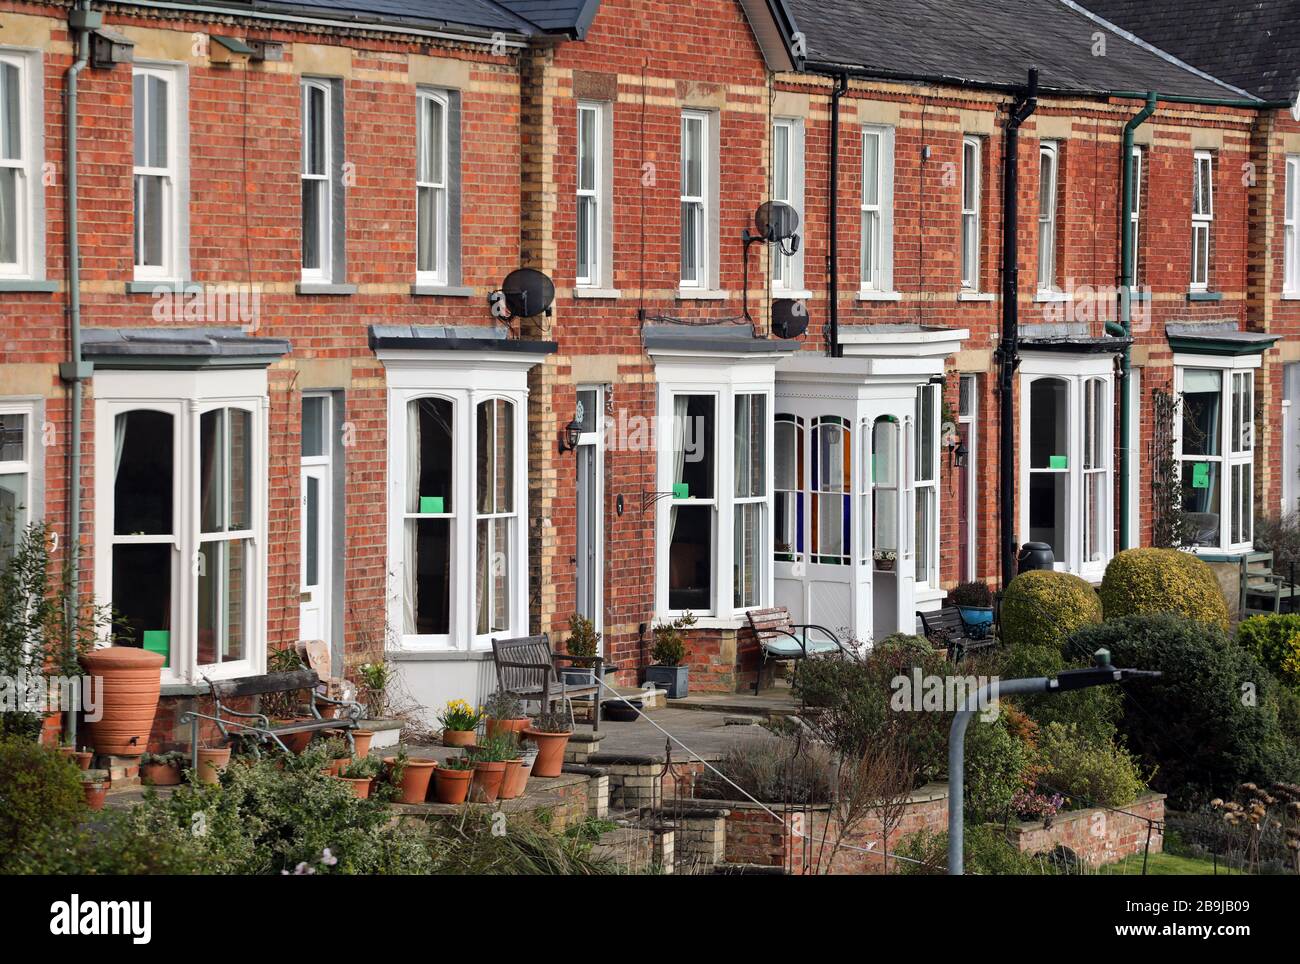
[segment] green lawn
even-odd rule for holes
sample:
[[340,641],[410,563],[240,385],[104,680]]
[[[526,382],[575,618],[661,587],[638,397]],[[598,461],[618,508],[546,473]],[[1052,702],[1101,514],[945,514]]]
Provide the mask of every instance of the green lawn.
[[[1150,854],[1147,867],[1147,874],[1153,876],[1212,875],[1216,872],[1213,860],[1183,856],[1167,853]],[[1143,857],[1139,854],[1118,862],[1100,867],[1096,872],[1101,875],[1142,875]],[[1230,870],[1220,860],[1217,871],[1218,875],[1241,875],[1239,870]]]

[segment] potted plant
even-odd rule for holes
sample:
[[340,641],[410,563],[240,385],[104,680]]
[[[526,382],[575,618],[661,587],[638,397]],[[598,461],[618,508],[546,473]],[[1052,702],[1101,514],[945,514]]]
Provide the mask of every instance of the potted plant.
[[572,721],[565,713],[547,709],[535,717],[532,725],[524,730],[523,734],[537,746],[537,755],[532,770],[532,774],[541,777],[557,777],[562,770],[565,748],[571,736],[573,725]]
[[323,769],[327,775],[338,775],[345,769],[352,760],[352,755],[344,738],[337,735],[329,735],[324,743],[324,757],[331,762]]
[[[569,617],[569,626],[570,634],[566,642],[566,651],[569,656],[584,659],[591,659],[597,655],[601,634],[595,630],[594,621],[575,612]],[[561,676],[566,684],[574,686],[591,686],[595,684],[595,671],[590,663],[584,664],[580,663],[560,670]]]
[[978,639],[987,637],[993,622],[993,600],[991,590],[983,581],[968,581],[960,584],[953,590],[951,598],[959,611],[966,635],[970,638]]
[[515,742],[511,749],[513,758],[507,760],[505,775],[502,783],[499,799],[505,800],[514,799],[524,794],[533,764],[536,758],[536,750],[531,746],[527,752]]
[[896,551],[892,549],[875,549],[873,553],[874,567],[877,571],[890,572],[894,570],[897,557]]
[[686,650],[682,632],[695,624],[696,619],[689,611],[676,619],[656,624],[653,629],[654,641],[651,655],[653,663],[646,667],[646,681],[655,683],[666,690],[668,698],[679,699],[688,696],[689,667],[684,665]]
[[476,730],[483,717],[482,710],[476,711],[469,703],[461,699],[448,701],[438,718],[443,728],[442,739],[444,745],[460,747],[471,746],[476,742]]
[[484,706],[486,735],[490,738],[502,733],[520,733],[530,722],[524,711],[522,701],[512,693],[498,690],[492,693],[487,699]]
[[336,778],[350,784],[356,797],[360,799],[367,799],[370,794],[371,783],[378,774],[380,768],[379,761],[368,757],[360,757],[351,761]]
[[470,791],[470,799],[476,802],[490,803],[497,800],[509,761],[514,758],[515,750],[514,741],[507,735],[486,738],[476,747],[467,751],[467,756],[474,763],[474,771]]
[[92,811],[100,811],[105,807],[106,795],[110,785],[110,775],[108,770],[100,769],[91,769],[83,772],[81,776],[81,783],[87,806]]
[[182,771],[186,761],[186,755],[178,751],[174,751],[159,754],[147,753],[141,758],[140,773],[141,780],[145,785],[162,786],[171,786],[180,784],[182,777]]
[[396,756],[385,757],[383,762],[390,767],[390,779],[400,787],[399,798],[402,803],[411,804],[424,803],[427,797],[429,785],[437,766],[437,761],[432,759],[410,758],[403,747]]
[[474,772],[474,762],[462,755],[442,762],[435,768],[435,794],[437,802],[444,804],[462,804],[467,797]]
[[231,755],[231,749],[228,745],[224,747],[200,747],[198,751],[198,782],[209,784],[216,784],[220,782],[220,775],[225,769],[229,763]]

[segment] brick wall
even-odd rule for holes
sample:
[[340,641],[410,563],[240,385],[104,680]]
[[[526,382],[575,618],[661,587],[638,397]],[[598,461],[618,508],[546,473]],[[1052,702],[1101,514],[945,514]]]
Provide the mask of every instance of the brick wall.
[[1038,854],[1049,852],[1058,846],[1065,846],[1089,864],[1096,865],[1114,862],[1128,856],[1142,854],[1150,843],[1150,853],[1161,853],[1163,848],[1164,795],[1151,793],[1145,795],[1120,811],[1097,808],[1063,812],[1056,815],[1050,828],[1045,828],[1040,820],[1007,827],[1007,838],[1021,853]]

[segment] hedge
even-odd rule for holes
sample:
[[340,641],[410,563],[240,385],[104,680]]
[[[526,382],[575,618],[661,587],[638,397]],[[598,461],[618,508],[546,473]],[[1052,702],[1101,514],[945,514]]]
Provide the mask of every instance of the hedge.
[[1096,593],[1088,582],[1075,575],[1051,570],[1032,570],[1016,576],[1007,587],[1001,604],[999,617],[1001,641],[1008,646],[1053,646],[1060,650],[1072,632],[1084,626],[1101,623],[1102,619],[1102,605]]
[[1256,657],[1282,680],[1291,685],[1300,685],[1300,614],[1254,615],[1237,626],[1237,643]]
[[1228,608],[1213,571],[1204,561],[1189,553],[1174,549],[1138,548],[1119,552],[1107,566],[1099,592],[1106,620],[1141,614],[1167,613],[1218,626],[1226,631],[1230,628]]

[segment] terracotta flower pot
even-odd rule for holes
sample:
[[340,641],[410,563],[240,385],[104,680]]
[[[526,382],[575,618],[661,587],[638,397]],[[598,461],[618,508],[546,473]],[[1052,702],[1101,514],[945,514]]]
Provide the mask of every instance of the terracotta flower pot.
[[450,730],[444,729],[442,736],[442,741],[445,746],[458,747],[463,747],[474,746],[476,743],[476,732],[472,730]]
[[[281,741],[289,751],[295,754],[300,754],[306,750],[314,734],[310,731],[305,732],[279,735]],[[308,718],[301,717],[275,721],[281,724],[290,724],[302,722],[306,722]]]
[[474,768],[470,797],[474,802],[489,803],[497,800],[504,777],[507,764],[503,762],[476,762]]
[[506,733],[521,733],[528,725],[529,719],[526,717],[517,719],[500,719],[486,718],[486,733],[489,738]]
[[[427,798],[429,785],[438,763],[430,759],[408,759],[404,768],[401,781],[401,802],[407,804],[423,804]],[[396,765],[397,757],[386,757],[383,762],[390,767]]]
[[315,704],[316,710],[322,719],[336,719],[339,707],[335,705],[319,702]]
[[162,654],[132,647],[113,646],[94,650],[81,658],[81,662],[88,674],[102,678],[102,715],[99,721],[87,724],[87,740],[99,754],[133,757],[142,756],[146,749],[160,694],[161,670],[164,660]]
[[373,733],[369,731],[353,730],[353,737],[356,757],[364,757],[368,755],[373,737]]
[[54,712],[43,715],[42,727],[39,739],[41,745],[53,747],[58,745],[62,726],[62,718],[61,713]]
[[76,751],[73,755],[80,769],[83,771],[89,770],[94,757],[94,753],[90,751]]
[[537,745],[538,753],[532,771],[532,775],[547,778],[559,776],[562,770],[564,754],[571,733],[545,733],[529,727],[522,732]]
[[370,796],[371,778],[351,778],[340,776],[336,778],[352,785],[353,792],[358,799],[366,799]]
[[[522,794],[528,774],[523,769],[523,761],[519,759],[507,761],[504,777],[501,786],[498,799],[505,800],[515,799]],[[524,780],[518,779],[522,772]]]
[[88,771],[83,778],[82,787],[87,806],[92,811],[102,811],[105,805],[106,796],[110,783],[106,770]]
[[344,769],[352,762],[352,758],[344,756],[333,760],[327,770],[332,775],[341,775]]
[[452,770],[440,766],[435,769],[435,794],[437,802],[445,804],[462,804],[466,799],[474,773],[474,770]]
[[218,748],[200,748],[198,752],[198,776],[199,782],[209,784],[216,784],[220,782],[220,773],[224,771],[230,761],[231,751],[230,747],[220,747]]
[[59,745],[56,749],[59,755],[70,761],[74,760],[76,752],[75,747],[63,745]]
[[168,764],[151,763],[142,765],[140,771],[141,781],[147,785],[160,786],[168,786],[179,785],[181,781],[181,772],[178,767]]

